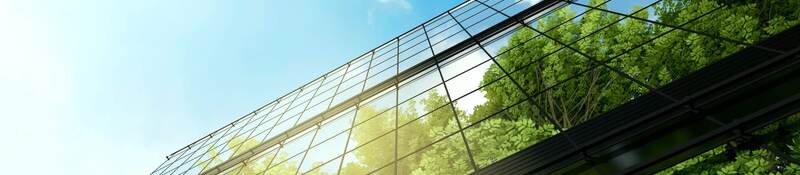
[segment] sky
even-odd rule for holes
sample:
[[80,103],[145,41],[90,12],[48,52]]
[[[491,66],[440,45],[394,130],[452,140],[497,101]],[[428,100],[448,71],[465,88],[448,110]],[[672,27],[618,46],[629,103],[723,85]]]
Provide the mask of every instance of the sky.
[[6,174],[147,174],[165,160],[165,156],[220,127],[383,43],[461,2],[457,0],[364,0],[342,1],[318,0],[290,1],[266,0],[69,0],[0,0],[0,114],[0,133],[4,158],[0,162]]

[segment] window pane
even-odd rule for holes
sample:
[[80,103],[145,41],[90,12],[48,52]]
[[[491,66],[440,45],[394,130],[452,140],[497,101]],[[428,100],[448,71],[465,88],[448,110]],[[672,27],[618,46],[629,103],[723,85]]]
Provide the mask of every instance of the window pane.
[[335,159],[325,163],[322,165],[305,173],[305,174],[312,175],[330,175],[337,174],[339,171],[339,166],[341,162],[342,158],[340,157],[335,158]]
[[537,115],[533,112],[511,112],[512,108],[518,111],[524,111],[528,109],[520,109],[521,105],[517,105],[507,110],[471,126],[464,130],[468,142],[475,162],[479,168],[485,167],[516,152],[558,133],[554,125],[542,122],[535,122],[529,118],[537,118],[530,115]]
[[400,83],[399,88],[399,101],[402,102],[423,92],[428,90],[433,87],[440,84],[442,81],[438,71],[433,67],[427,70],[423,71],[411,78]]
[[[348,145],[348,151],[354,148],[370,141],[375,138],[379,137],[395,128],[395,112],[394,108],[382,113],[368,120],[361,123],[354,127],[352,136],[350,140],[356,143]],[[357,112],[362,113],[362,111],[360,110]]]
[[[483,85],[489,83],[493,80],[505,75],[501,71],[497,69],[494,65],[492,61],[486,61],[471,69],[468,67],[463,69],[468,69],[466,72],[454,78],[449,80],[445,83],[452,98],[458,98],[471,92],[477,89]],[[493,71],[487,73],[490,67],[494,67]],[[475,78],[477,77],[485,77],[483,78]],[[475,66],[474,64],[469,66]]]
[[460,134],[453,134],[453,135],[404,158],[398,162],[398,174],[467,174],[473,171],[467,152],[464,142]]
[[[398,156],[404,156],[410,154],[410,153],[428,145],[439,139],[456,131],[459,129],[455,119],[453,109],[448,105],[447,105],[418,119],[414,120],[407,124],[404,124],[398,131],[398,139],[404,142],[398,144]],[[407,115],[409,114],[401,114],[401,116]]]
[[305,172],[322,165],[324,163],[344,153],[345,145],[348,139],[348,132],[344,132],[330,139],[323,142],[322,143],[311,148],[307,154],[300,168],[300,172]]
[[438,109],[442,106],[448,104],[449,100],[450,99],[446,96],[446,92],[443,85],[439,85],[406,101],[399,105],[400,110],[399,123],[401,125],[406,123],[430,112]]
[[[341,174],[365,174],[380,168],[395,160],[394,154],[395,154],[395,133],[388,133],[354,150],[346,155],[343,162]],[[356,135],[356,138],[351,138],[351,142],[362,142],[361,138]],[[360,133],[356,129],[355,134]]]
[[[490,58],[480,49],[475,46],[464,53],[456,57],[445,60],[440,63],[441,67],[441,71],[445,81],[479,64],[484,62]],[[477,77],[470,77],[476,79],[481,79]]]
[[393,67],[388,67],[387,69],[381,70],[379,70],[383,72],[379,72],[375,75],[369,78],[368,79],[365,86],[365,89],[368,89],[380,83],[390,79],[391,78],[396,75],[397,70],[396,69],[396,65],[391,66]]
[[329,119],[323,123],[318,134],[317,135],[314,140],[314,144],[317,144],[335,135],[340,133],[345,130],[349,129],[355,116],[355,110],[351,108],[351,109],[345,111],[340,114]]
[[[308,149],[310,142],[313,138],[317,128],[313,128],[308,130],[303,133],[297,135],[285,142],[281,148],[278,153],[278,158],[274,161],[281,162],[291,157],[299,154]],[[302,157],[302,155],[299,156]]]
[[396,104],[396,92],[394,89],[390,89],[381,93],[380,93],[371,99],[368,99],[366,103],[362,103],[359,107],[359,110],[356,118],[356,122],[358,123],[367,119],[371,118],[371,117],[380,113],[390,108],[393,108]]

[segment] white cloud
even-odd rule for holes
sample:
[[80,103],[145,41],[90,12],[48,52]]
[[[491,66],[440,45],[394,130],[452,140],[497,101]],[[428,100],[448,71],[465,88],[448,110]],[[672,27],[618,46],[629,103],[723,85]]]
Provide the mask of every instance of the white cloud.
[[413,8],[413,7],[410,2],[407,1],[409,0],[378,0],[379,3],[388,5],[400,7],[401,9],[408,10],[412,10]]

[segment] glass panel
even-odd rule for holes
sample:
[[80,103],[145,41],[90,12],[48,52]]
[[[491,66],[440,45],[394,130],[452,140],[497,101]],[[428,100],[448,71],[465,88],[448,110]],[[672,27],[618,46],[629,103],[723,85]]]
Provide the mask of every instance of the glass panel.
[[486,4],[490,4],[491,5],[496,9],[497,9],[510,16],[512,16],[542,1],[543,0],[501,0],[495,3],[491,3],[487,2]]
[[[311,128],[303,133],[299,134],[293,138],[286,139],[290,141],[285,141],[282,148],[278,151],[278,157],[274,162],[281,162],[291,157],[299,154],[308,149],[310,143],[313,138],[317,128]],[[302,157],[302,155],[299,156]]]
[[281,158],[285,155],[278,155],[278,156],[275,161],[272,162],[276,163],[278,163],[273,166],[271,166],[269,170],[264,174],[269,175],[291,175],[296,174],[298,170],[298,166],[302,158],[302,156],[296,156],[283,162],[280,162],[276,160]]
[[363,81],[361,82],[357,82],[360,84],[357,84],[348,88],[349,89],[343,89],[345,90],[340,89],[341,92],[337,95],[335,96],[331,106],[334,106],[343,102],[351,98],[360,93],[363,87]]
[[450,13],[458,19],[462,19],[465,18],[464,16],[477,7],[480,6],[480,3],[472,1],[468,2],[464,3],[466,4],[461,5],[461,7],[458,7],[454,10]]
[[390,41],[382,46],[375,50],[375,55],[372,62],[373,67],[378,62],[382,62],[382,61],[392,57],[393,54],[396,54],[398,46],[397,40],[392,39],[394,40]]
[[327,162],[337,156],[340,156],[344,151],[348,138],[348,132],[344,132],[336,136],[331,139],[325,141],[320,144],[313,147],[309,150],[300,168],[300,172],[305,172],[322,165],[323,163]]
[[368,65],[364,65],[364,66],[353,68],[355,70],[348,71],[346,75],[345,76],[345,81],[356,81],[354,82],[363,81],[366,77],[366,71],[368,67]]
[[[456,77],[445,82],[447,86],[450,97],[455,99],[467,94],[492,81],[504,75],[496,66],[492,66],[493,65],[492,61],[486,61],[481,64],[477,65],[467,65],[470,66],[477,66],[469,70],[469,67],[463,69],[468,69],[468,71]],[[508,84],[512,87],[515,86],[512,84]],[[475,78],[477,77],[485,77],[483,78]],[[458,67],[453,67],[454,70]],[[490,69],[490,67],[492,67],[495,69]],[[443,75],[444,73],[444,67],[443,69]]]
[[437,35],[430,36],[430,39],[433,45],[433,49],[436,53],[440,53],[445,50],[467,39],[468,37],[467,33],[462,30],[458,25],[456,25],[444,31]]
[[[459,129],[454,116],[454,112],[450,105],[446,105],[420,118],[402,126],[398,130],[398,140],[404,141],[398,145],[398,156],[405,156],[421,148],[429,145],[435,141],[455,132]],[[412,118],[413,115],[401,114],[401,116],[410,116],[405,118]]]
[[[598,65],[594,64],[587,58],[568,49],[564,48],[554,53],[548,54],[544,58],[536,60],[526,65],[519,65],[515,66],[515,72],[511,72],[511,77],[525,89],[528,94],[536,94],[547,88],[562,82],[569,78],[572,78],[589,69]],[[502,55],[500,57],[508,62],[526,61],[524,59],[536,56],[531,56],[524,53],[518,54],[510,53]],[[513,82],[501,82],[510,84]]]
[[[425,24],[424,23],[425,28],[427,31],[427,35],[430,36],[447,27],[451,26],[453,25],[444,25],[447,23],[452,21],[452,18],[446,14],[441,14],[429,22]],[[436,29],[439,31],[432,32],[432,29]]]
[[393,54],[389,59],[383,60],[382,61],[384,62],[373,62],[373,67],[370,71],[369,74],[370,77],[374,77],[377,74],[388,69],[397,63],[396,57]]
[[[536,116],[536,113],[521,105],[517,105],[485,120],[481,121],[464,130],[473,157],[475,162],[479,168],[485,167],[516,152],[558,133],[557,129],[552,124],[545,122],[537,122],[531,119],[540,118],[544,116]],[[523,105],[528,103],[519,103]]]
[[401,61],[399,65],[399,72],[405,71],[405,70],[418,64],[431,57],[432,56],[432,52],[428,46],[428,45],[427,41],[423,41],[423,43],[421,43],[417,46],[400,54],[401,58],[400,57]]
[[394,65],[390,67],[384,70],[383,70],[367,80],[365,87],[365,89],[368,89],[378,84],[391,78],[395,75],[396,75],[397,70],[396,65]]
[[243,166],[239,172],[240,174],[244,175],[248,175],[255,174],[261,172],[262,172],[267,169],[267,168],[274,157],[277,149],[277,146],[272,146],[274,147],[269,148],[265,151],[264,151],[244,162],[246,166]]
[[292,117],[287,119],[282,122],[277,124],[268,134],[262,141],[266,141],[266,140],[271,138],[279,134],[281,134],[292,127],[296,121],[297,117]]
[[342,77],[342,76],[338,77],[331,77],[330,79],[326,79],[326,83],[323,84],[320,88],[318,93],[330,90],[335,91],[335,88],[341,83]]
[[570,4],[553,10],[553,11],[542,16],[538,16],[530,21],[528,25],[533,27],[539,31],[546,32],[553,32],[547,35],[553,36],[557,38],[562,36],[557,34],[562,33],[569,34],[566,32],[572,31],[579,30],[579,26],[575,24],[579,19],[580,21],[582,15],[586,12],[587,8],[578,5]]
[[446,92],[443,85],[439,85],[434,88],[432,88],[427,91],[422,93],[417,96],[412,98],[407,101],[403,102],[403,104],[399,105],[400,109],[399,124],[401,125],[419,117],[420,116],[428,114],[430,112],[438,109],[449,102],[449,98],[446,96]]
[[378,170],[370,174],[377,175],[394,175],[395,173],[395,165],[396,164],[392,163]]
[[[329,98],[332,97],[335,91],[335,89],[330,89],[328,90],[323,92],[319,92],[317,96],[311,101],[311,105],[315,105],[326,101],[329,101]],[[325,103],[326,105],[328,104],[326,103]]]
[[305,174],[312,175],[331,175],[336,174],[338,173],[340,164],[342,159],[341,157],[338,157],[333,160],[329,161],[322,165],[305,173]]
[[462,25],[473,35],[484,30],[489,27],[493,26],[506,18],[503,14],[498,13],[494,10],[490,9],[483,5],[481,5],[476,8],[470,12],[468,17],[464,18],[457,17]]
[[380,113],[387,109],[392,108],[396,105],[396,99],[397,95],[395,89],[389,89],[385,91],[376,95],[372,99],[364,100],[369,102],[362,103],[359,107],[359,110],[356,118],[356,122],[359,123],[365,120],[370,118],[375,115]]
[[[527,97],[513,85],[508,77],[505,77],[500,80],[488,85],[465,96],[455,100],[454,105],[459,112],[459,119],[463,125],[475,123],[506,108],[520,103]],[[546,122],[546,118],[541,118],[536,122]],[[523,111],[512,111],[515,112],[520,112],[521,115],[526,113]],[[530,107],[526,102],[523,106]]]
[[303,111],[305,110],[310,101],[304,101],[302,102],[297,102],[297,104],[293,104],[293,107],[287,111],[284,115],[285,116],[294,116],[298,115]]
[[[383,135],[383,136],[368,143],[346,154],[344,160],[340,174],[366,174],[384,166],[395,160],[395,136],[394,132]],[[366,134],[375,134],[373,133],[368,133],[357,130],[353,133],[355,137],[351,138],[350,142],[357,142],[362,143],[367,140],[361,140],[365,137],[359,137],[359,133]],[[350,143],[348,147],[352,146],[354,144]]]
[[350,88],[354,86],[358,86],[358,88],[360,88],[362,87],[358,85],[362,85],[365,78],[366,73],[364,72],[362,72],[362,73],[354,78],[345,80],[339,88],[339,92],[343,92],[345,89],[346,88]]
[[326,77],[327,77],[324,83],[326,83],[326,84],[336,80],[338,78],[330,78],[333,77],[340,77],[345,74],[347,67],[348,69],[348,65],[345,65],[341,66],[335,70],[327,74]]
[[[372,52],[370,52],[363,55],[356,60],[352,61],[347,71],[347,74],[351,74],[360,72],[366,70],[370,61],[371,61],[372,56]],[[359,69],[359,67],[363,67],[363,69]]]
[[569,128],[590,119],[595,116],[610,110],[618,106],[647,92],[648,90],[631,81],[623,76],[611,71],[604,67],[600,67],[590,70],[533,97],[532,102],[537,104],[536,107],[542,107],[541,111],[546,115],[553,117],[555,121],[565,128]]
[[270,130],[274,127],[278,120],[278,118],[274,118],[266,121],[263,121],[255,130],[251,131],[250,138],[262,139],[265,135],[269,133]]
[[399,101],[402,102],[423,92],[441,83],[442,81],[438,71],[433,67],[432,67],[400,83],[399,88]]
[[[464,53],[459,56],[454,58],[450,58],[440,63],[441,67],[441,71],[443,76],[446,81],[453,77],[471,68],[484,62],[490,58],[480,49],[475,46]],[[470,78],[477,79],[476,77],[472,77]]]
[[[629,51],[612,61],[610,65],[653,87],[660,87],[674,80],[689,74],[705,66],[723,58],[743,48],[743,46],[728,42],[718,39],[699,35],[683,31],[673,31],[644,45],[645,46]],[[638,38],[631,36],[629,40],[637,40]],[[648,34],[636,34],[641,37]]]
[[315,105],[310,107],[304,112],[303,111],[302,117],[297,121],[302,122],[303,122],[307,120],[316,116],[327,109],[330,103],[329,103],[331,98],[326,99],[326,100],[316,104]]
[[440,141],[417,152],[398,161],[398,174],[467,174],[473,171],[467,152],[464,142],[460,134],[454,134],[447,138]]
[[352,124],[353,119],[355,116],[355,109],[351,108],[331,118],[326,121],[324,121],[317,135],[314,140],[313,144],[317,144],[328,139],[329,138],[346,130],[349,129]]
[[[351,141],[355,141],[355,143],[348,146],[348,150],[351,150],[357,146],[359,146],[394,129],[396,124],[395,121],[395,114],[396,112],[393,107],[392,109],[378,115],[373,118],[366,121],[354,127],[354,131],[351,137]],[[359,110],[358,113],[362,113],[364,111]]]

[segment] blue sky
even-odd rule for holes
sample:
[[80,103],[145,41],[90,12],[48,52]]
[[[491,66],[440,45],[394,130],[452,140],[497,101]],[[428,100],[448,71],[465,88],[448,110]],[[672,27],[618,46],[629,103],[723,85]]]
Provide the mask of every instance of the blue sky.
[[164,156],[227,123],[311,80],[461,2],[457,0],[443,1],[407,0],[307,1],[238,0],[234,1],[212,0],[70,0],[0,0],[0,74],[0,132],[4,138],[0,148],[5,156],[0,163],[8,171],[3,174],[147,174],[164,160]]

